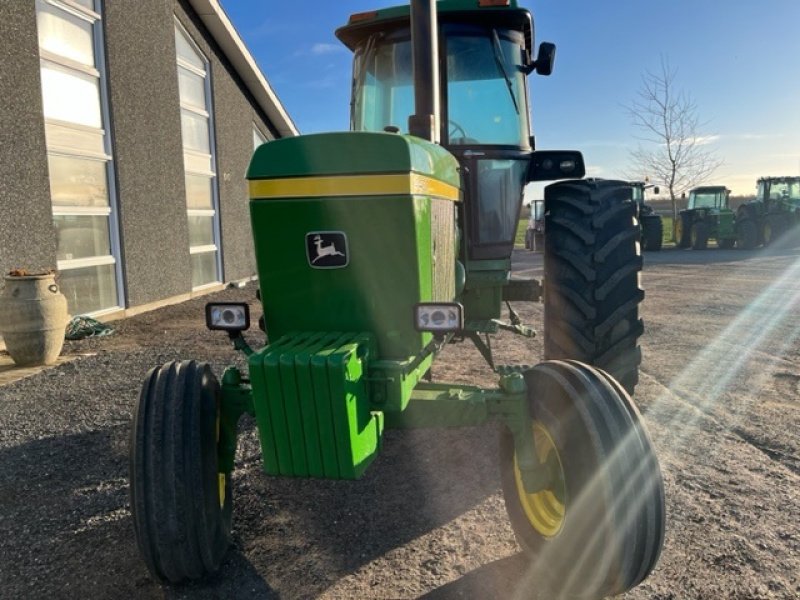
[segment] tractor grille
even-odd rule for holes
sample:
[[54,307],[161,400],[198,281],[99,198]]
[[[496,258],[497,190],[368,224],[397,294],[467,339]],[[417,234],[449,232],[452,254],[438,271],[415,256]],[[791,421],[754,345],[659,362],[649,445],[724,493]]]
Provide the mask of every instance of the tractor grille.
[[453,301],[455,294],[455,263],[456,259],[455,216],[455,206],[453,202],[445,200],[431,199],[431,227],[433,270],[433,291],[432,302],[448,302]]

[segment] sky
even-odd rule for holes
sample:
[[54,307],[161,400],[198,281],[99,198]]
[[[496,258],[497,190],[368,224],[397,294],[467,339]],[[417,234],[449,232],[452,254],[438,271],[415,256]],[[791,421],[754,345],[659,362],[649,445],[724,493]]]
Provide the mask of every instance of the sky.
[[[534,15],[535,47],[543,40],[557,44],[554,74],[549,77],[534,75],[529,78],[534,132],[538,149],[575,149],[584,152],[589,176],[617,178],[636,174],[629,153],[640,142],[626,107],[634,101],[645,72],[658,70],[663,56],[677,72],[676,88],[690,93],[696,102],[698,115],[706,124],[700,132],[724,163],[707,183],[727,185],[737,195],[752,194],[759,176],[800,174],[800,0],[519,0]],[[346,130],[349,124],[351,54],[333,35],[336,28],[346,23],[350,13],[397,5],[402,1],[370,0],[282,2],[274,0],[221,0],[224,8],[301,133]]]

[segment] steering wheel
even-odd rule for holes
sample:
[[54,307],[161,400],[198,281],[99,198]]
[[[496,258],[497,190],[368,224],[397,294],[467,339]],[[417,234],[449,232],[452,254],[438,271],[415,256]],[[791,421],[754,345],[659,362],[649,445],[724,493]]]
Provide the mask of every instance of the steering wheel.
[[[450,143],[454,143],[453,139],[454,140],[461,140],[468,139],[468,137],[465,130],[460,124],[453,120],[448,120],[448,139]],[[458,143],[464,143],[463,141]]]
[[465,129],[458,123],[452,120],[448,120],[448,141],[449,145],[477,145],[481,143],[478,140],[467,136]]

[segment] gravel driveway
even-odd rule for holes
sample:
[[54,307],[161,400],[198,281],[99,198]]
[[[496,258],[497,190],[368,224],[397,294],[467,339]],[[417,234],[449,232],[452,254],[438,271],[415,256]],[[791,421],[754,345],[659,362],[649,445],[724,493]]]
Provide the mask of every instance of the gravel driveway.
[[[230,361],[242,362],[229,347],[226,336],[203,329],[203,298],[115,323],[119,331],[109,338],[67,344],[67,354],[92,354],[0,388],[0,596],[4,598],[480,598],[534,598],[535,582],[526,581],[526,565],[507,522],[500,492],[495,426],[443,431],[388,432],[382,454],[359,482],[278,479],[263,476],[252,422],[244,422],[235,474],[234,547],[216,578],[180,588],[163,588],[150,579],[136,549],[128,502],[127,457],[131,412],[146,370],[176,357],[209,360],[218,374]],[[636,395],[658,449],[665,477],[668,507],[666,547],[656,572],[625,599],[799,598],[800,590],[800,253],[667,250],[646,256],[642,376]],[[449,346],[434,368],[434,379],[493,385],[493,375],[468,343]],[[499,363],[537,362],[542,343],[503,333],[496,342]],[[538,273],[540,256],[520,251],[514,258],[521,273]],[[541,327],[541,305],[517,306],[525,321]],[[214,294],[218,300],[253,299],[253,287]],[[247,334],[253,345],[261,343],[259,330]]]

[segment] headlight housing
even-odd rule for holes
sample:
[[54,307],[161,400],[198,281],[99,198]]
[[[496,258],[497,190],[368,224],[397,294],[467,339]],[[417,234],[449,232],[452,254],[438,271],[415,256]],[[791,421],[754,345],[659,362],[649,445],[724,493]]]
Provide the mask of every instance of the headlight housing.
[[457,303],[420,303],[415,305],[414,310],[414,322],[416,330],[438,333],[456,332],[462,330],[464,325],[463,308],[461,304]]
[[205,312],[207,328],[211,330],[223,330],[233,332],[247,330],[250,326],[250,322],[249,305],[245,303],[220,302],[206,304]]

